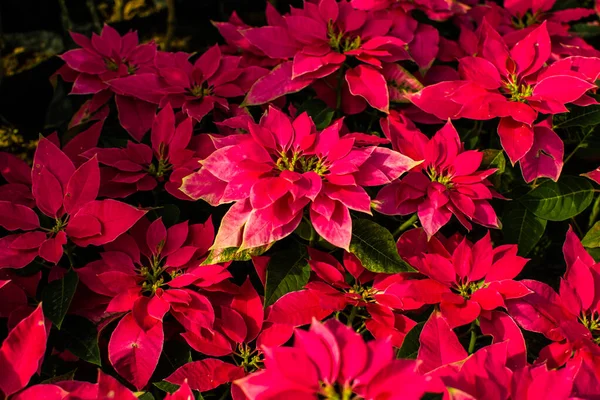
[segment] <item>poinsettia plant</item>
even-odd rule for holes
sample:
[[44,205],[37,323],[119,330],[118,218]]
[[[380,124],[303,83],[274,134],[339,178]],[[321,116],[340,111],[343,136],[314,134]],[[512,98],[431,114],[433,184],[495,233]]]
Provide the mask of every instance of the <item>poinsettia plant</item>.
[[264,3],[264,21],[248,24],[241,13],[214,24],[224,41],[199,50],[170,52],[142,35],[108,25],[90,36],[72,31],[72,47],[59,56],[65,64],[52,76],[53,84],[79,106],[55,131],[41,134],[30,157],[3,152],[0,156],[0,399],[9,399],[275,399],[596,399],[600,396],[600,108],[597,80],[600,76],[600,5],[589,2],[513,0],[307,0],[289,5]]

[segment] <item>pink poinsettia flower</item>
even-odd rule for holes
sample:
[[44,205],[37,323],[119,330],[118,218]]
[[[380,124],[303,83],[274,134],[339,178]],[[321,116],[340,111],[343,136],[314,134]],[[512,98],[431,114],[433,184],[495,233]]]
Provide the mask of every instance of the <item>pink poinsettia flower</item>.
[[[348,1],[321,0],[316,4],[305,2],[303,9],[294,9],[289,15],[270,18],[271,25],[247,30],[242,33],[248,41],[271,58],[289,60],[277,66],[267,75],[257,81],[246,97],[245,104],[262,104],[289,93],[297,92],[318,80],[336,74],[334,87],[344,91],[346,98],[353,96],[361,98],[353,101],[364,106],[365,100],[372,108],[388,113],[390,100],[388,85],[381,69],[383,64],[412,59],[425,69],[437,55],[438,31],[427,25],[419,26],[417,22],[401,10],[387,14],[354,9]],[[357,60],[359,65],[347,69],[343,64],[351,58]]]
[[126,148],[93,148],[82,154],[87,157],[96,156],[99,163],[106,166],[102,171],[101,195],[115,198],[126,197],[131,194],[142,191],[153,190],[159,182],[165,181],[165,190],[178,196],[178,188],[180,184],[174,176],[175,181],[171,181],[171,171],[181,168],[191,168],[198,162],[194,157],[195,151],[189,148],[192,142],[192,119],[188,117],[178,122],[170,103],[154,117],[151,132],[151,147],[145,144],[128,141]]
[[440,304],[441,312],[452,328],[470,323],[479,317],[484,310],[491,311],[497,308],[506,308],[506,300],[522,298],[532,292],[523,283],[514,280],[528,260],[517,255],[517,245],[505,245],[493,248],[489,233],[477,242],[473,244],[465,238],[459,241],[441,241],[436,237],[431,237],[426,244],[427,237],[421,229],[414,229],[403,234],[397,243],[400,255],[413,264],[416,269],[428,278],[409,280],[388,288],[385,293],[396,296],[405,303],[405,307],[418,308],[424,304]]
[[[108,83],[113,79],[141,74],[155,74],[154,60],[157,52],[155,43],[139,44],[137,32],[130,32],[122,36],[112,27],[105,25],[100,35],[93,34],[91,39],[74,32],[70,33],[72,38],[81,48],[68,51],[61,55],[66,64],[57,73],[69,82],[74,82],[71,94],[94,94],[93,100],[82,107],[81,113],[100,113],[100,109],[113,96]],[[156,106],[148,102],[117,94],[115,99],[119,113],[119,118],[122,125],[137,141],[141,140],[150,127]]]
[[453,214],[464,227],[470,230],[473,222],[491,228],[499,228],[499,222],[495,212],[488,201],[495,197],[500,197],[493,189],[491,184],[486,178],[495,173],[495,168],[478,172],[484,153],[475,150],[465,151],[455,128],[449,122],[430,139],[418,130],[411,121],[397,113],[392,113],[388,118],[382,120],[382,129],[392,143],[394,149],[416,160],[425,160],[415,167],[403,178],[384,187],[378,194],[375,201],[375,210],[387,215],[406,215],[416,213],[424,229],[429,236],[433,235],[450,220]]
[[114,200],[96,200],[100,185],[100,173],[97,158],[92,158],[76,169],[69,157],[48,139],[44,138],[39,141],[33,162],[32,175],[32,192],[38,210],[53,221],[54,225],[48,228],[42,227],[38,216],[32,208],[8,201],[0,201],[0,225],[10,231],[22,230],[27,233],[9,235],[0,239],[0,257],[2,268],[21,268],[27,265],[38,255],[47,261],[56,264],[63,255],[63,246],[70,240],[79,247],[94,246],[110,243],[136,223],[147,212]]
[[[91,291],[100,295],[105,299],[105,313],[126,313],[117,326],[109,341],[109,359],[117,372],[139,389],[147,383],[158,362],[164,340],[163,317],[168,311],[185,329],[200,335],[206,330],[211,333],[215,319],[215,312],[207,297],[186,287],[204,288],[219,284],[230,277],[225,267],[219,265],[199,266],[206,255],[214,234],[211,223],[190,225],[186,221],[166,229],[161,219],[151,222],[143,218],[132,230],[132,235],[126,234],[106,246],[101,256],[102,260],[92,262],[76,271],[81,280]],[[145,362],[135,362],[137,348],[126,345],[135,338],[143,345]]]
[[268,245],[291,234],[300,224],[305,207],[310,205],[310,219],[315,229],[324,239],[341,248],[348,249],[351,237],[350,209],[369,214],[371,201],[363,187],[382,185],[390,182],[418,163],[407,157],[389,149],[372,146],[356,147],[354,138],[340,138],[341,119],[319,133],[311,119],[305,112],[294,120],[271,106],[258,124],[250,124],[250,135],[236,135],[228,137],[226,142],[202,162],[202,169],[183,179],[182,192],[194,199],[202,199],[213,205],[234,203],[224,217],[212,248],[219,249],[230,247],[253,248]]
[[240,67],[240,57],[224,55],[216,44],[203,54],[193,63],[189,62],[190,54],[180,52],[176,53],[158,52],[155,59],[157,74],[148,73],[114,79],[110,83],[111,89],[118,93],[134,97],[164,107],[169,104],[174,108],[181,108],[183,112],[198,122],[211,111],[217,105],[225,109],[229,108],[228,99],[245,95],[250,87],[257,79],[268,71],[258,66]]
[[[390,337],[392,344],[396,347],[401,347],[405,336],[417,323],[397,311],[395,306],[397,302],[382,293],[378,285],[390,275],[386,274],[376,274],[365,269],[357,258],[353,254],[344,252],[343,261],[343,266],[330,254],[309,248],[310,259],[309,264],[314,275],[305,287],[306,291],[313,292],[321,301],[322,309],[330,311],[342,311],[348,306],[360,310],[352,312],[355,316],[347,324],[357,323],[356,315],[360,315],[360,319],[364,322],[364,329],[369,330],[374,337],[383,339]],[[352,278],[352,284],[347,282],[347,272]],[[315,317],[319,316],[321,310],[315,313]]]
[[522,282],[533,292],[525,297],[507,302],[509,312],[524,329],[541,333],[554,342],[541,350],[539,361],[555,367],[562,365],[573,356],[581,357],[583,353],[591,353],[596,357],[600,357],[600,347],[596,346],[600,339],[600,265],[587,252],[573,231],[569,229],[563,248],[567,269],[560,283],[559,294],[545,283],[529,280]]
[[[220,47],[225,54],[236,55],[241,55],[242,59],[241,66],[252,66],[271,67],[279,64],[281,60],[270,58],[261,50],[250,42],[244,35],[245,31],[254,27],[246,24],[238,15],[234,10],[227,22],[212,22],[219,32],[227,44]],[[277,20],[281,18],[274,6],[267,2],[266,5],[266,18],[269,25],[277,25]]]
[[392,347],[387,341],[373,341],[366,344],[360,335],[336,320],[330,320],[323,324],[314,320],[309,331],[296,330],[294,346],[275,348],[264,347],[266,368],[234,382],[249,400],[255,400],[275,398],[315,398],[319,396],[327,398],[351,398],[354,394],[366,399],[393,398],[401,393],[403,399],[420,399],[425,391],[425,378],[416,372],[416,363],[411,360],[394,359]]
[[551,53],[550,39],[545,23],[531,32],[509,50],[502,37],[485,21],[480,30],[483,42],[480,55],[461,58],[458,63],[461,80],[443,82],[429,86],[411,97],[412,102],[422,109],[444,120],[451,118],[464,118],[483,120],[500,117],[498,132],[503,147],[513,164],[522,159],[532,148],[535,136],[532,126],[539,113],[554,114],[568,111],[564,105],[570,103],[583,106],[597,103],[594,99],[586,95],[588,91],[597,89],[594,83],[600,72],[600,59],[577,57],[568,58],[543,68]]

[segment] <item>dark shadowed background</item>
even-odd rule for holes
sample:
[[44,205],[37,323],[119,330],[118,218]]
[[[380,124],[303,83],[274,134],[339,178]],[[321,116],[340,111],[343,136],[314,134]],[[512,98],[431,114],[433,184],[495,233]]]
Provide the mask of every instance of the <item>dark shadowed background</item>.
[[[234,10],[249,25],[259,25],[264,23],[265,0],[0,0],[0,150],[30,153],[39,133],[49,133],[56,129],[56,121],[63,119],[62,111],[68,119],[73,110],[66,106],[64,93],[55,93],[49,77],[63,64],[57,55],[75,46],[68,34],[69,29],[89,36],[93,32],[99,32],[105,22],[115,27],[122,34],[131,29],[138,30],[141,41],[155,40],[162,49],[200,52],[221,39],[218,32],[209,21],[226,21]],[[301,5],[301,1],[280,0],[271,2],[281,11],[286,11],[291,3]]]

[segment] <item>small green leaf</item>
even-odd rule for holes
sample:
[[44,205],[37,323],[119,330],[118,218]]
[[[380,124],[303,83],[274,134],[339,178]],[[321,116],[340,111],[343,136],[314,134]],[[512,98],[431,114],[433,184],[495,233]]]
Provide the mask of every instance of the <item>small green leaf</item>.
[[101,366],[101,361],[98,343],[98,332],[95,324],[85,318],[75,315],[67,315],[62,326],[61,332],[66,344],[66,349],[81,359],[97,366]]
[[308,255],[306,246],[294,242],[294,244],[274,254],[270,259],[267,266],[265,290],[265,307],[274,303],[278,299],[289,292],[301,290],[306,284],[310,276],[310,267],[307,259]]
[[388,230],[374,222],[366,219],[353,219],[352,238],[349,250],[358,258],[366,269],[373,272],[384,273],[393,273],[411,271],[415,270],[407,263],[401,259],[397,251],[396,244],[392,235]]
[[271,246],[262,246],[260,247],[241,250],[237,247],[231,247],[223,249],[219,249],[211,250],[207,258],[203,261],[201,265],[212,265],[232,261],[250,261],[252,257],[261,255],[268,250]]
[[43,311],[45,316],[50,319],[55,326],[60,330],[64,318],[67,313],[78,284],[78,277],[74,270],[71,269],[66,273],[62,279],[53,281],[46,286],[42,293]]
[[334,115],[336,111],[328,107],[322,100],[316,99],[309,99],[303,103],[299,106],[297,111],[297,115],[299,115],[303,112],[307,112],[307,113],[313,120],[318,130],[322,130],[330,125]]
[[536,216],[523,205],[517,201],[513,201],[506,207],[502,218],[503,232],[506,242],[513,243],[518,245],[518,254],[525,257],[537,244],[543,235],[547,224],[547,221]]
[[600,35],[600,26],[596,25],[592,25],[587,23],[579,23],[572,25],[571,30],[574,34],[575,32],[577,36],[584,38],[592,38]]
[[573,127],[586,127],[600,124],[600,105],[591,105],[586,107],[570,107],[570,112],[566,113],[558,114],[553,117],[553,121],[554,129],[557,129]]
[[155,400],[155,398],[150,392],[146,392],[137,397],[140,400]]
[[540,218],[552,221],[564,221],[577,215],[586,209],[591,203],[593,199],[594,191],[592,184],[586,179],[581,177],[565,176],[558,182],[554,182],[549,179],[519,199],[522,204],[535,215]]
[[416,359],[420,345],[419,338],[424,326],[425,321],[423,321],[414,326],[407,334],[404,339],[401,348],[397,350],[396,356],[397,358],[412,359]]
[[506,166],[506,159],[502,150],[491,149],[487,149],[483,151],[483,159],[481,165],[481,169],[488,169],[495,168],[499,170],[495,174],[503,174],[505,170]]
[[166,381],[161,381],[159,382],[154,382],[153,385],[159,389],[167,393],[171,394],[178,390],[180,386]]
[[592,227],[586,234],[582,240],[582,245],[587,248],[596,248],[600,247],[600,221],[597,221]]
[[74,379],[75,374],[77,371],[76,367],[75,369],[63,374],[51,377],[40,382],[42,384],[51,384],[64,381],[69,381]]

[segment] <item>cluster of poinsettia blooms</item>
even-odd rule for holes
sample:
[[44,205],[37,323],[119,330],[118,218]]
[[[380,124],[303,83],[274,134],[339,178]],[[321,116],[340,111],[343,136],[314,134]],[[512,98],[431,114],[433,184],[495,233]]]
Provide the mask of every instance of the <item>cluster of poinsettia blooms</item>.
[[[600,52],[570,32],[570,23],[595,15],[594,9],[576,8],[553,12],[554,0],[505,0],[503,5],[472,0],[311,0],[283,15],[266,2],[266,26],[249,27],[235,13],[228,22],[214,23],[226,42],[197,55],[159,51],[154,43],[140,44],[135,31],[122,36],[109,25],[91,38],[72,32],[77,47],[63,54],[64,65],[56,74],[72,84],[71,94],[88,96],[69,124],[80,132],[64,144],[57,134],[41,137],[31,165],[8,153],[0,153],[0,227],[0,317],[7,321],[8,332],[0,347],[0,395],[12,399],[135,399],[150,391],[167,342],[183,343],[193,354],[160,380],[167,399],[192,399],[196,393],[218,389],[235,399],[419,399],[428,392],[454,399],[594,399],[600,396],[600,268],[570,228],[564,242],[564,273],[556,290],[545,282],[518,278],[529,259],[519,256],[517,245],[496,243],[490,234],[473,238],[465,233],[478,226],[494,230],[502,226],[492,202],[507,200],[490,181],[497,169],[482,167],[483,151],[466,149],[452,121],[462,119],[481,121],[498,118],[497,135],[512,165],[519,165],[525,183],[541,179],[558,180],[563,166],[564,142],[553,129],[552,115],[568,112],[566,105],[595,106],[596,81],[600,75]],[[50,337],[60,334],[65,313],[94,322],[103,364],[96,383],[65,378],[43,381],[37,377],[46,357],[55,356],[72,363],[87,361],[79,352],[46,346]],[[395,251],[408,267],[402,272],[382,270],[353,246],[353,221],[382,214],[401,225]],[[169,223],[136,200],[138,195],[162,194],[177,201],[225,212],[216,229],[211,218],[199,222],[193,217]],[[336,113],[334,120],[321,127],[290,99],[304,95],[315,96]],[[351,131],[344,118],[369,113],[379,117],[381,135]],[[109,119],[116,117],[130,139],[115,148],[101,140]],[[275,263],[277,243],[292,236],[302,249],[300,261],[286,258]],[[435,23],[452,20],[460,33],[457,41],[442,36]],[[533,354],[525,338],[534,333],[544,337],[546,345]],[[62,292],[40,303],[40,287],[58,284]],[[275,278],[288,273],[303,284],[290,290]],[[455,218],[462,230],[447,237],[439,231]],[[437,124],[437,133],[427,136],[417,126]],[[74,278],[77,286],[66,300],[65,289]],[[308,274],[291,271],[306,261]],[[600,169],[586,175],[600,184]],[[212,120],[215,132],[198,131]]]

